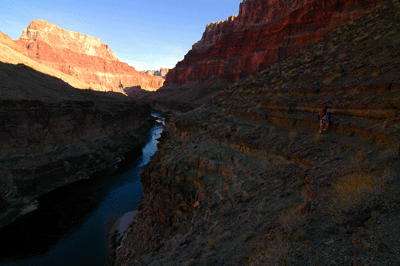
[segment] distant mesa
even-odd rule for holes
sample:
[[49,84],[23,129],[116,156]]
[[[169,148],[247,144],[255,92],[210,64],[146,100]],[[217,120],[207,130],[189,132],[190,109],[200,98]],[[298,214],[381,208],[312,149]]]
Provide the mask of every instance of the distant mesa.
[[164,78],[165,79],[170,69],[168,68],[160,68],[160,70],[149,70],[141,71],[141,72],[154,76],[160,76]]
[[119,61],[107,44],[103,44],[101,40],[98,38],[63,29],[52,23],[42,20],[33,20],[28,27],[24,29],[19,41],[23,43],[24,42],[41,41],[46,43],[56,49],[62,48],[71,50],[71,51],[92,56],[100,57],[109,60]]
[[[111,91],[125,93],[123,88],[138,86],[147,91],[155,91],[163,85],[164,81],[162,77],[154,76],[139,72],[133,67],[119,60],[111,50],[109,46],[105,44],[98,38],[63,29],[52,23],[42,20],[33,20],[28,27],[24,29],[22,35],[18,40],[14,41],[2,35],[0,42],[3,44],[38,63],[45,67],[51,68],[76,79],[92,89],[100,91]],[[4,60],[6,56],[2,56],[3,62],[10,63]],[[41,71],[39,68],[34,69]]]
[[[75,77],[71,76],[51,67],[42,64],[32,59],[28,55],[28,51],[23,47],[19,45],[14,41],[7,35],[0,32],[0,62],[7,63],[15,65],[24,65],[44,74],[59,78],[61,80],[76,88],[83,89],[89,89],[89,85]],[[15,88],[12,90],[15,91]]]

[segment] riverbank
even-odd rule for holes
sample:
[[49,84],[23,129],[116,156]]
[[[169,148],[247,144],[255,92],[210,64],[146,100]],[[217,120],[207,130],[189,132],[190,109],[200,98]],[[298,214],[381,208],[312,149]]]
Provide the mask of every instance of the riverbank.
[[39,197],[55,189],[82,179],[89,179],[91,175],[118,164],[126,158],[138,156],[141,149],[147,141],[147,132],[156,124],[151,115],[150,105],[129,99],[118,100],[111,98],[103,97],[87,92],[92,98],[87,100],[51,103],[44,101],[16,100],[2,101],[0,120],[2,132],[7,132],[3,139],[8,140],[0,145],[0,229],[14,221],[28,205],[36,205]]
[[[115,260],[116,251],[120,245],[123,235],[127,228],[130,224],[136,221],[135,217],[139,211],[135,210],[134,211],[130,211],[118,216],[113,217],[107,221],[106,228],[106,236],[108,257],[109,257],[108,265],[113,265]],[[157,110],[157,114],[154,113],[152,114],[156,121],[160,126],[165,126],[165,120],[169,118],[173,114],[169,112],[164,112]],[[157,148],[157,145],[152,147],[155,148],[154,153]],[[162,129],[159,133],[161,137]],[[143,166],[149,162],[141,165]],[[158,137],[155,138],[158,139]]]
[[109,264],[112,265],[115,259],[115,250],[119,247],[123,234],[127,228],[131,223],[135,221],[135,217],[139,211],[135,211],[131,211],[124,214],[112,218],[107,221],[106,228],[106,233],[107,249],[109,256]]
[[[162,123],[158,123],[148,132],[143,136],[148,140],[145,146],[141,148],[140,156],[122,166],[118,164],[118,170],[110,175],[101,175],[85,180],[78,181],[55,190],[39,198],[39,209],[27,213],[5,228],[0,229],[0,239],[8,245],[0,253],[0,266],[30,265],[51,266],[56,265],[61,266],[73,265],[98,266],[107,265],[109,258],[107,250],[106,227],[109,232],[110,224],[114,224],[118,220],[112,231],[122,232],[131,222],[134,215],[131,211],[136,209],[142,197],[143,192],[139,174],[143,166],[149,162],[157,148],[158,139],[163,129]],[[154,122],[161,118],[155,117]]]

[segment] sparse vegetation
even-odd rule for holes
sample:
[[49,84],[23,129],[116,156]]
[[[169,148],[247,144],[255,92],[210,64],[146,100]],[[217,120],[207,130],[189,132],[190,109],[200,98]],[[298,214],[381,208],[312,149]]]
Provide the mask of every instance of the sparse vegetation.
[[209,239],[207,244],[208,248],[213,249],[215,248],[215,244],[212,239]]
[[279,222],[285,230],[286,230],[291,233],[301,229],[304,225],[306,221],[307,215],[305,212],[301,212],[299,208],[291,208],[291,209],[284,211],[279,217]]
[[351,164],[351,166],[357,168],[361,168],[367,165],[368,165],[368,160],[366,154],[367,154],[365,150],[366,149],[360,148],[355,154],[351,156],[350,160]]
[[[360,218],[360,216],[371,208],[376,200],[381,196],[384,190],[383,182],[371,173],[365,172],[360,172],[346,176],[338,180],[334,185],[331,205],[327,208],[331,213],[339,224],[344,224],[350,222],[355,219]],[[357,223],[361,221],[353,221]]]
[[[171,126],[169,134],[163,141],[162,156],[150,164],[155,182],[164,181],[172,169],[165,169],[168,163],[176,162],[182,154],[193,159],[181,174],[192,176],[196,187],[199,194],[205,197],[197,208],[186,233],[193,241],[182,246],[182,251],[170,252],[168,264],[180,259],[183,265],[190,258],[195,258],[198,265],[353,265],[396,265],[400,262],[395,250],[398,250],[399,184],[399,149],[392,144],[398,139],[399,127],[397,104],[399,97],[398,75],[387,78],[399,69],[399,62],[390,51],[391,46],[384,50],[384,37],[379,40],[379,50],[372,36],[386,32],[377,18],[388,14],[375,14],[362,25],[355,23],[327,36],[298,55],[295,59],[276,63],[251,81],[242,81],[201,107],[189,113],[180,115],[181,119],[198,132]],[[320,107],[326,105],[333,107],[332,124],[326,132],[318,134],[319,122],[316,117]],[[164,194],[159,192],[165,189],[163,184],[149,190],[148,195],[157,195],[157,201],[170,200],[169,190]],[[162,249],[155,254],[144,253],[148,261],[153,262],[167,256],[168,250]],[[209,122],[218,111],[217,106],[229,114],[224,121],[217,120],[215,125]],[[149,223],[164,213],[161,208],[146,218]],[[233,123],[235,130],[229,130],[230,138],[226,138],[222,128]],[[390,71],[381,76],[375,74],[390,63]],[[144,232],[144,238],[150,242],[154,234]],[[156,208],[149,199],[144,208]],[[197,149],[185,150],[186,145],[195,144]],[[266,119],[257,117],[259,108]],[[180,200],[174,207],[181,210]],[[311,67],[312,59],[319,59]],[[305,86],[304,80],[313,80]],[[132,249],[141,247],[131,244]],[[173,155],[174,148],[180,152]],[[140,239],[135,234],[132,239]],[[395,28],[394,22],[390,30]]]
[[349,63],[353,63],[363,60],[366,56],[364,54],[360,54],[349,61],[351,62]]
[[250,238],[254,237],[255,233],[252,231],[247,231],[242,238],[242,242],[247,242]]
[[296,131],[292,131],[289,133],[289,137],[292,142],[296,141],[296,140],[298,133]]
[[381,75],[385,74],[387,71],[387,69],[386,68],[382,68],[379,72],[378,74]]
[[379,155],[379,159],[386,162],[389,161],[396,159],[399,159],[400,155],[400,148],[398,145],[394,145],[396,146],[391,147],[388,149],[383,150]]
[[283,235],[279,233],[275,233],[272,239],[268,241],[267,246],[259,250],[253,251],[250,255],[248,259],[248,265],[251,266],[272,265],[283,266],[288,265],[288,258],[290,254],[290,247],[291,249],[290,243]]
[[194,266],[195,264],[195,259],[190,259],[190,260],[186,262],[186,266]]

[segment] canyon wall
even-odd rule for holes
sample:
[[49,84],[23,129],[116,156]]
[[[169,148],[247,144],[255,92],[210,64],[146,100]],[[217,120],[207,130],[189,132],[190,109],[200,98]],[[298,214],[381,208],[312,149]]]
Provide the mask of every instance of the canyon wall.
[[[141,174],[144,192],[135,221],[128,227],[116,252],[116,265],[369,265],[396,265],[400,263],[398,256],[400,231],[396,229],[400,215],[400,45],[400,1],[393,0],[326,35],[303,51],[263,71],[224,90],[197,109],[174,117],[167,121],[157,152]],[[319,134],[319,113],[326,105],[332,109],[330,124],[326,132]],[[244,1],[242,13],[245,5],[262,1]]]
[[147,142],[147,132],[153,125],[150,106],[117,93],[98,92],[91,90],[76,89],[59,79],[42,73],[22,64],[17,65],[0,62],[0,217],[0,227],[8,223],[29,205],[37,206],[37,198],[41,195],[56,188],[74,181],[88,178],[91,174],[105,169],[118,163],[132,152],[141,152],[141,146]]
[[187,105],[188,109],[198,107],[209,99],[210,94],[214,94],[220,88],[252,75],[266,68],[273,62],[279,62],[299,52],[331,30],[363,14],[379,0],[334,0],[322,1],[318,0],[286,1],[249,0],[241,2],[239,16],[232,16],[226,20],[208,24],[202,37],[176,66],[168,74],[162,90],[155,94],[151,99],[170,106],[177,102]]
[[149,75],[136,71],[134,67],[130,66],[126,63],[120,62],[111,50],[108,45],[102,43],[100,39],[60,28],[54,24],[41,20],[33,20],[30,24],[23,32],[21,36],[15,43],[26,50],[26,54],[32,59],[46,66],[53,68],[78,79],[89,85],[93,90],[110,91],[124,93],[124,87],[140,86],[143,90],[154,91],[163,85],[164,78]]
[[[59,78],[70,85],[76,88],[83,89],[88,89],[89,85],[82,81],[74,77],[48,66],[46,66],[36,61],[31,59],[28,55],[27,50],[14,42],[9,36],[0,32],[0,61],[4,63],[8,63],[16,65],[18,64],[22,64],[42,73],[48,75]],[[15,97],[18,97],[17,93],[14,89],[12,90],[2,91],[1,97],[11,94]],[[19,96],[22,98],[26,97],[25,93],[23,93]],[[15,88],[11,81],[10,88]]]

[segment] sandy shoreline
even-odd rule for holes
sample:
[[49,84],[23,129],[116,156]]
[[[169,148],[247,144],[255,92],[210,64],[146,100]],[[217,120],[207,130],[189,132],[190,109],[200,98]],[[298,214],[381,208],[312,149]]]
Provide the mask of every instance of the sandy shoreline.
[[[106,228],[107,250],[110,257],[115,251],[113,246],[115,245],[114,241],[118,243],[128,226],[133,222],[138,211],[134,211],[128,212],[122,215],[117,216],[112,218],[107,221]],[[117,233],[117,239],[113,239],[113,235]]]

